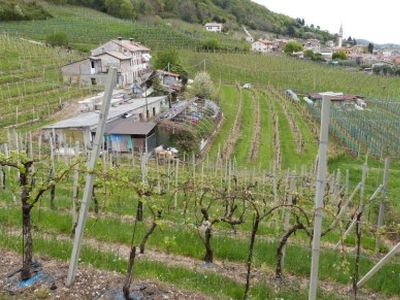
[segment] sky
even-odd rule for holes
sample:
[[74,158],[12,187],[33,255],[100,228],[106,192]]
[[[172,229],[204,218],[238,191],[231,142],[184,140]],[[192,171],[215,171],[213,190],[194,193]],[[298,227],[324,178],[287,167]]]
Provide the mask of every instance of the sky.
[[272,12],[284,14],[294,19],[299,18],[304,19],[306,25],[320,26],[320,30],[326,30],[333,34],[338,33],[341,25],[343,26],[343,38],[346,39],[350,36],[352,38],[369,40],[371,42],[377,44],[391,43],[400,44],[400,30],[397,30],[398,10],[394,0],[383,0],[375,2],[355,0],[338,0],[332,1],[310,0],[251,0],[265,6]]

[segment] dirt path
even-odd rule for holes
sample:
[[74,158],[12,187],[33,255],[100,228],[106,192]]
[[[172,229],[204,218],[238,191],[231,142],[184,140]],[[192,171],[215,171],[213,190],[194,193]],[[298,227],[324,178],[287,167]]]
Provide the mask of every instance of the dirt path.
[[[68,273],[69,263],[60,261],[43,256],[39,256],[34,258],[41,263],[44,271],[54,278],[56,289],[51,290],[49,286],[32,286],[25,289],[13,290],[3,282],[0,291],[0,295],[6,295],[8,299],[36,299],[44,295],[48,295],[43,299],[115,299],[115,293],[122,291],[124,276],[118,273],[105,271],[79,264],[74,284],[70,287],[65,287],[65,281]],[[198,273],[206,274],[213,272],[236,281],[244,287],[246,275],[246,265],[227,261],[215,261],[213,266],[205,266],[203,261],[188,257],[174,255],[161,251],[146,249],[144,254],[136,254],[137,260],[162,262],[171,266],[187,268]],[[168,286],[159,282],[134,280],[131,286],[131,292],[146,299],[189,299],[208,300],[212,298],[193,292],[182,290],[174,286]],[[275,280],[274,275],[274,269],[264,267],[260,270],[253,267],[251,285],[260,280],[278,290],[288,287],[307,290],[309,279],[285,273],[284,280]],[[94,239],[85,239],[84,243],[103,252],[112,252],[122,258],[129,258],[130,248],[126,245],[100,242]],[[21,256],[11,252],[2,250],[0,261],[0,274],[2,278],[20,266]],[[345,299],[352,299],[350,292],[350,286],[343,285],[329,281],[319,281],[319,288],[326,292],[333,292]],[[369,300],[382,299],[399,300],[400,297],[387,297],[361,289],[358,299]],[[57,239],[69,239],[68,236],[57,235]],[[47,234],[48,239],[56,237]],[[17,294],[14,296],[10,295],[10,291]]]
[[[41,299],[63,299],[61,300],[76,299],[82,300],[91,299],[123,299],[122,288],[125,279],[123,275],[118,273],[101,270],[88,266],[79,265],[77,271],[74,283],[69,288],[65,284],[69,267],[69,263],[42,256],[35,256],[35,258],[41,265],[41,274],[45,274],[50,276],[49,280],[38,280],[38,282],[27,287],[20,287],[14,281],[19,279],[18,274],[7,280],[7,275],[20,268],[21,256],[15,253],[9,251],[1,250],[0,267],[0,274],[2,282],[0,286],[0,299],[22,299],[26,300]],[[213,299],[195,292],[182,290],[175,286],[167,286],[161,282],[137,280],[133,280],[130,291],[134,299],[173,299],[184,300],[188,299],[209,300]]]

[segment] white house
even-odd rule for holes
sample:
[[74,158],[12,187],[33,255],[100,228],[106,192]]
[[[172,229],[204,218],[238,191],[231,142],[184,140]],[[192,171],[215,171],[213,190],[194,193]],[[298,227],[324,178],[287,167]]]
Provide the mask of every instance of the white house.
[[251,50],[254,51],[264,53],[272,52],[275,47],[275,43],[274,42],[263,39],[259,39],[251,43]]
[[222,29],[223,27],[221,23],[207,23],[204,25],[206,30],[212,32],[222,32]]

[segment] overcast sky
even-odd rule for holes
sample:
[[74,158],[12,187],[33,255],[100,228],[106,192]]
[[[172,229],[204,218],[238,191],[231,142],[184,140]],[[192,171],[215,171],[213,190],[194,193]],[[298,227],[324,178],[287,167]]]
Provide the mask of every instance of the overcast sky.
[[293,18],[300,18],[305,20],[306,25],[320,26],[320,30],[326,30],[333,34],[339,32],[341,23],[343,27],[343,37],[346,39],[350,36],[357,39],[366,39],[373,43],[381,44],[384,43],[393,43],[400,44],[400,31],[397,26],[398,22],[399,12],[397,8],[396,0],[383,0],[375,2],[355,0],[341,0],[331,1],[309,0],[251,0],[254,2],[264,5],[270,10],[276,13],[281,13]]

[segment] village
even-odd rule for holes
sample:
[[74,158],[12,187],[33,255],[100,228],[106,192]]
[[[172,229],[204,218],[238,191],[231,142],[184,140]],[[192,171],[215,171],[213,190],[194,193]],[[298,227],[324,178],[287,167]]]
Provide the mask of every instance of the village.
[[[168,144],[171,139],[166,130],[158,129],[160,121],[170,120],[169,127],[171,123],[182,124],[186,122],[192,126],[196,126],[196,120],[202,117],[202,108],[213,111],[215,126],[220,122],[222,113],[217,105],[212,101],[208,99],[200,105],[199,99],[177,99],[183,85],[181,74],[171,73],[168,69],[160,70],[152,70],[151,61],[152,57],[150,49],[137,42],[133,38],[125,39],[119,37],[103,44],[92,50],[90,56],[81,60],[72,62],[62,67],[61,71],[63,82],[73,85],[104,85],[110,68],[117,68],[116,86],[112,97],[110,110],[105,131],[103,150],[124,153],[134,152],[147,154],[148,159],[154,154],[154,150],[161,145]],[[43,127],[42,136],[44,140],[52,139],[57,151],[72,153],[72,150],[61,150],[65,148],[71,149],[73,141],[82,143],[82,147],[87,150],[92,147],[98,122],[104,93],[79,101],[79,114]],[[368,61],[378,62],[388,61],[392,54],[385,52],[381,54],[368,55],[362,52],[365,47],[356,45],[352,46],[344,45],[343,38],[343,30],[341,26],[337,42],[330,41],[323,47],[318,40],[310,39],[304,43],[304,50],[311,50],[316,53],[320,53],[326,60],[330,61],[334,52],[345,51],[349,59]],[[367,105],[362,95],[348,95],[342,92],[326,91],[317,92],[311,91],[300,98],[309,105],[320,105],[323,95],[329,95],[333,104],[342,108],[362,110],[366,109]],[[270,41],[262,38],[255,41],[247,30],[243,28],[247,35],[246,40],[251,43],[251,51],[266,54],[283,51],[288,39],[277,39]],[[214,23],[206,23],[205,30],[218,33],[222,32],[222,24]],[[154,96],[154,87],[152,83],[156,79],[166,91],[165,95]],[[196,147],[200,153],[207,146],[208,138],[202,138]],[[288,88],[287,95],[297,102],[301,101],[296,93]],[[251,88],[251,84],[247,83],[242,88]],[[301,58],[301,52],[295,55]]]

